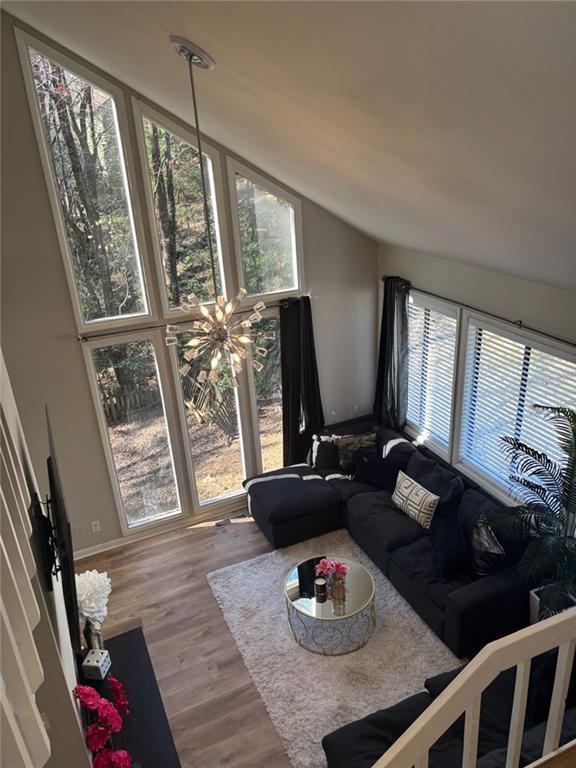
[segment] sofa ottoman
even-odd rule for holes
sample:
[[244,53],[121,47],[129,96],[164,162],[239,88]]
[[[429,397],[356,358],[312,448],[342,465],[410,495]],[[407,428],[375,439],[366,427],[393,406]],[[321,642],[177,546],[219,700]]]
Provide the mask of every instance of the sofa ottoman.
[[249,511],[274,548],[285,547],[343,527],[345,523],[346,508],[341,495],[330,483],[317,475],[290,476],[286,475],[262,477],[246,482],[245,486],[248,493]]

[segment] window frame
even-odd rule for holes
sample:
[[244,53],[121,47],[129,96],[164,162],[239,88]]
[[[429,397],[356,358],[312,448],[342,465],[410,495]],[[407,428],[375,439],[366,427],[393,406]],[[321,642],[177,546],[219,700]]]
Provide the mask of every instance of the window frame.
[[456,394],[459,340],[461,332],[461,307],[454,302],[430,296],[412,288],[409,293],[409,298],[416,307],[433,311],[456,320],[456,327],[454,353],[454,368],[452,380],[450,426],[447,447],[430,435],[424,435],[421,427],[407,419],[404,429],[418,444],[424,445],[432,450],[444,459],[450,462],[451,454],[451,445],[453,437],[454,411]]
[[481,328],[501,336],[509,340],[576,364],[576,350],[567,343],[565,344],[533,331],[526,330],[521,327],[478,311],[462,307],[460,329],[455,370],[456,389],[453,405],[453,416],[450,445],[450,462],[456,469],[472,479],[498,499],[506,504],[517,503],[505,482],[499,482],[490,475],[463,457],[461,453],[466,362],[468,351],[467,342],[471,323],[479,324]]
[[[129,122],[125,92],[113,83],[62,52],[19,28],[15,28],[15,34],[29,107],[41,161],[51,209],[71,298],[77,330],[83,333],[102,332],[124,328],[132,328],[139,323],[157,320],[158,316],[154,301],[154,292],[150,290],[152,282],[148,257],[141,200],[135,178],[136,163],[129,138]],[[41,121],[29,52],[33,49],[113,97],[117,121],[117,136],[120,153],[123,163],[123,177],[141,276],[143,300],[146,312],[113,318],[84,321],[73,266],[50,153]]]
[[245,287],[244,271],[242,261],[242,241],[241,237],[235,178],[237,174],[245,178],[254,184],[264,188],[274,195],[284,200],[292,206],[294,213],[294,246],[296,250],[296,255],[294,263],[296,274],[296,284],[294,288],[285,290],[263,292],[255,294],[247,294],[245,302],[252,302],[256,300],[277,300],[300,295],[304,290],[305,284],[303,250],[302,201],[285,188],[250,168],[229,154],[226,158],[226,167],[232,224],[235,261],[239,285]]
[[[179,309],[171,309],[168,295],[156,220],[156,212],[150,184],[143,120],[147,119],[154,122],[194,148],[198,149],[197,133],[185,127],[133,95],[131,101],[136,133],[137,152],[143,180],[146,211],[150,227],[155,274],[160,297],[162,317],[168,320],[189,316],[193,317],[198,313],[197,309],[188,314]],[[213,243],[220,268],[224,295],[233,297],[237,293],[234,276],[230,267],[230,258],[226,258],[231,252],[226,225],[226,210],[222,169],[221,153],[210,141],[203,138],[202,143],[203,154],[209,158],[212,166],[212,181],[214,192],[215,204],[214,217],[217,243]],[[214,302],[205,302],[212,307]]]
[[[123,536],[127,536],[147,530],[172,524],[191,517],[195,509],[194,498],[187,488],[186,475],[183,471],[185,459],[177,439],[179,435],[177,415],[174,411],[173,402],[168,391],[170,380],[166,355],[166,347],[163,340],[162,329],[149,329],[118,334],[86,340],[82,347],[85,362],[100,435]],[[130,525],[124,507],[116,465],[108,433],[108,427],[102,406],[92,351],[98,349],[132,342],[134,341],[147,341],[151,343],[154,351],[157,368],[158,382],[164,410],[167,438],[173,469],[176,491],[180,506],[180,512],[149,521]]]

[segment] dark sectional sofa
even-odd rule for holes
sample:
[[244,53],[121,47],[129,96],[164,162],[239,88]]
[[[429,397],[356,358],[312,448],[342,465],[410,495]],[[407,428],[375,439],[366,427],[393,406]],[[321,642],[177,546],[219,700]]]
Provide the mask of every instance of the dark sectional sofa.
[[[246,482],[251,514],[274,547],[283,547],[344,527],[422,618],[458,657],[469,657],[489,642],[529,624],[529,595],[514,566],[519,556],[511,545],[504,565],[497,573],[481,577],[474,574],[466,563],[455,575],[443,576],[439,572],[433,536],[393,504],[390,490],[380,490],[371,485],[344,478],[339,467],[315,470],[307,463],[267,473]],[[457,524],[470,534],[482,512],[499,503],[424,447],[416,448],[407,443],[396,463],[422,485],[441,497],[433,525],[442,526],[449,536],[450,527]],[[376,429],[382,442],[398,439],[400,435],[366,420],[330,428],[335,433],[345,434]]]
[[[404,700],[396,705],[349,724],[324,737],[323,744],[329,768],[370,768],[421,714],[457,675],[460,668],[425,681],[423,691]],[[481,708],[477,768],[505,768],[516,671],[512,668],[499,675],[483,694]],[[553,652],[534,659],[532,666],[524,733],[522,744],[520,766],[525,766],[541,757],[557,654]],[[462,761],[464,722],[462,717],[433,745],[429,755],[429,768],[460,768]],[[572,675],[561,739],[561,745],[576,737],[576,674]]]
[[[288,467],[245,481],[251,514],[274,547],[282,547],[344,527],[414,609],[458,657],[470,657],[488,642],[529,625],[529,595],[514,566],[522,553],[514,542],[500,541],[506,553],[496,573],[479,577],[470,564],[470,537],[481,515],[500,503],[427,449],[400,442],[390,453],[387,471],[393,481],[399,468],[441,498],[429,532],[393,505],[390,488],[376,488],[373,484],[343,477],[340,467],[314,469],[309,463]],[[422,692],[341,728],[322,738],[329,768],[370,768],[459,673],[459,669],[426,680]],[[514,691],[515,668],[502,673],[482,694],[478,768],[505,768],[508,736]],[[556,651],[533,660],[520,766],[524,766],[541,756],[557,655]],[[461,768],[464,726],[462,717],[437,741],[430,753],[429,768]],[[437,543],[454,535],[458,527],[466,549],[459,571],[448,576],[440,574]],[[349,434],[377,430],[381,446],[404,437],[367,419],[328,428],[326,434]],[[565,743],[576,736],[576,665],[568,697],[561,742]]]

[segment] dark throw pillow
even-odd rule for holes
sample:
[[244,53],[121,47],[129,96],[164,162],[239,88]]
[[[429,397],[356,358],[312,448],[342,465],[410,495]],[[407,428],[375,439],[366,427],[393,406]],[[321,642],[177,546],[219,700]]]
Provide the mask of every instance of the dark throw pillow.
[[338,450],[339,464],[343,471],[350,474],[354,471],[357,458],[368,455],[376,455],[377,451],[377,436],[375,431],[356,435],[332,435],[334,442]]
[[323,436],[313,435],[313,439],[311,453],[311,464],[316,469],[326,469],[337,468],[339,465],[339,459],[337,446],[335,444],[332,436]]
[[477,522],[472,535],[472,571],[479,576],[486,576],[497,572],[502,567],[505,557],[505,551],[485,517],[481,516]]
[[392,492],[394,490],[399,469],[386,459],[376,456],[362,456],[356,460],[355,476],[355,480],[359,482],[374,486],[375,488]]
[[[458,511],[458,515],[470,549],[474,546],[472,541],[477,522],[483,517],[489,525],[491,517],[496,512],[500,506],[496,501],[489,498],[477,490],[467,489],[463,495]],[[493,532],[505,554],[499,567],[516,565],[522,556],[527,542],[515,540],[508,536],[504,536],[497,532]]]
[[430,532],[435,568],[439,575],[445,578],[450,578],[470,570],[470,553],[461,523],[457,514],[453,513],[447,517],[434,517]]
[[435,515],[441,517],[447,517],[456,512],[460,504],[464,491],[464,485],[461,477],[432,459],[422,455],[419,451],[415,451],[412,455],[407,466],[406,473],[426,489],[439,496],[440,500]]

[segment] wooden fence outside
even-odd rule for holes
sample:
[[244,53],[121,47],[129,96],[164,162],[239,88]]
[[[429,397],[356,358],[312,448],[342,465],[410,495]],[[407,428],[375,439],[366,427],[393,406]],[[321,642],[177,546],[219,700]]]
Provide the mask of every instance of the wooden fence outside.
[[102,398],[102,405],[106,419],[108,424],[115,424],[123,418],[130,414],[161,403],[161,396],[158,387],[148,387],[134,390],[122,390],[115,394],[107,396]]

